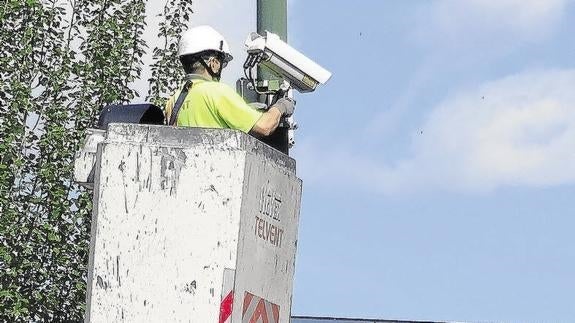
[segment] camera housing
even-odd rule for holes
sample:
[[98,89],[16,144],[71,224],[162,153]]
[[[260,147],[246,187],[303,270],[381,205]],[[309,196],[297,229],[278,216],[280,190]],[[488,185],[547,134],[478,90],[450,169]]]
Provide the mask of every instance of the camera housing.
[[318,85],[326,83],[330,78],[332,74],[328,71],[283,41],[276,34],[266,31],[264,36],[255,33],[251,33],[245,43],[249,55],[244,68],[252,67],[258,64],[266,67],[278,76],[289,82],[291,87],[296,90],[303,93],[314,91]]

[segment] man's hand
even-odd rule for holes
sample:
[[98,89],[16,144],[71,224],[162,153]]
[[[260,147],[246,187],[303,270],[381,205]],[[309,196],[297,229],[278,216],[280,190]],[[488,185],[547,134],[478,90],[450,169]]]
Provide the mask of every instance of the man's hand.
[[295,107],[295,101],[289,98],[281,98],[272,106],[275,107],[282,113],[282,116],[288,117],[292,115],[294,111]]
[[[253,127],[250,132],[253,134],[268,136],[275,131],[279,124],[281,117],[288,117],[292,115],[294,111],[295,106],[295,102],[291,99],[287,98],[281,98],[275,103],[266,111],[262,115]],[[249,104],[255,108],[256,106]]]

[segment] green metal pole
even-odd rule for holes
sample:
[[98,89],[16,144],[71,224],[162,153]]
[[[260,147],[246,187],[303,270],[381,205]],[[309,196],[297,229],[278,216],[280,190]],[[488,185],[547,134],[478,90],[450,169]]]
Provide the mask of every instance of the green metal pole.
[[[264,35],[265,31],[269,31],[278,35],[283,40],[287,42],[287,0],[257,0],[257,34]],[[289,154],[288,128],[281,126],[271,135],[261,139],[264,142],[284,153]],[[258,67],[258,83],[265,80],[270,81],[280,79],[266,68]],[[260,102],[267,102],[267,98],[260,97]]]
[[[262,36],[266,30],[276,34],[283,40],[287,42],[287,0],[257,0],[257,32]],[[277,77],[264,68],[258,68],[258,80],[268,80],[277,79]]]

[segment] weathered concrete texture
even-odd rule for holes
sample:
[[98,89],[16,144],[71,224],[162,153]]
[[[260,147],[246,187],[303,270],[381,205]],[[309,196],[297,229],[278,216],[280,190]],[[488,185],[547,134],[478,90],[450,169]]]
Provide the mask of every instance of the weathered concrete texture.
[[233,309],[232,322],[245,322],[245,317],[242,318],[244,290],[262,298],[271,303],[279,305],[279,322],[290,322],[291,302],[296,253],[301,191],[301,181],[293,174],[286,173],[278,170],[274,163],[249,153],[246,157],[246,163],[241,211],[242,217],[239,234],[235,289],[237,291]]
[[194,128],[158,126],[150,125],[126,124],[111,124],[107,132],[107,142],[119,141],[122,142],[128,139],[134,143],[138,143],[154,145],[161,145],[167,147],[173,146],[183,148],[202,146],[203,147],[207,146],[220,149],[240,149],[246,152],[253,153],[263,158],[270,159],[278,166],[288,168],[291,172],[295,173],[295,160],[286,155],[281,153],[256,139],[239,131],[228,129]]
[[231,130],[197,129],[125,124],[111,124],[105,139],[98,147],[95,169],[94,204],[86,322],[218,322],[220,303],[230,285],[229,278],[235,269],[233,322],[242,322],[243,297],[247,292],[279,306],[280,322],[289,322],[301,189],[301,182],[295,175],[295,161],[245,134]]
[[97,145],[104,140],[106,133],[104,130],[88,129],[86,133],[86,138],[82,149],[75,154],[74,177],[76,182],[90,189],[93,189],[94,173],[94,166],[96,159]]

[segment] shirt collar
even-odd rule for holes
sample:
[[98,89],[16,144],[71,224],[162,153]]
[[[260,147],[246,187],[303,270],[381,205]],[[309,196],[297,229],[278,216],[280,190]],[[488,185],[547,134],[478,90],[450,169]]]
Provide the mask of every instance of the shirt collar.
[[211,81],[213,80],[209,78],[202,75],[196,74],[187,74],[185,78],[187,80],[200,80]]

